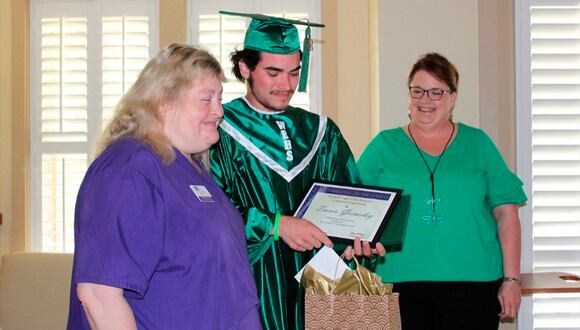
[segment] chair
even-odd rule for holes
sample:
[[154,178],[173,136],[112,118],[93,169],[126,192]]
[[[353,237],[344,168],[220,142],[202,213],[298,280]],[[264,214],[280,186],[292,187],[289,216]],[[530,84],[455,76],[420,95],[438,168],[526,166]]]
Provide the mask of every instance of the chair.
[[73,255],[61,253],[13,253],[3,256],[0,268],[0,330],[17,330],[40,329],[46,330],[57,329],[65,329],[67,320]]

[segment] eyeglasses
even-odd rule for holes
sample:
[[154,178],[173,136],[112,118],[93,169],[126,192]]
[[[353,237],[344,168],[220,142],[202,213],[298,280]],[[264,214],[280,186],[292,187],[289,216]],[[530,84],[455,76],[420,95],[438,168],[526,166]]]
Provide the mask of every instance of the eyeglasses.
[[446,93],[450,94],[453,92],[450,90],[445,90],[438,88],[434,88],[427,90],[417,86],[410,86],[409,89],[409,93],[412,98],[417,99],[421,99],[425,93],[426,92],[429,99],[434,101],[438,101],[442,99],[443,95]]

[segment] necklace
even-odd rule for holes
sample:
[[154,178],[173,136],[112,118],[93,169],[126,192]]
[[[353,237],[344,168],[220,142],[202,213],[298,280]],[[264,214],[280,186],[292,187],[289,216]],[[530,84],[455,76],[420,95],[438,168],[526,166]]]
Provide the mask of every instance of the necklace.
[[411,122],[408,127],[409,134],[415,146],[425,165],[429,172],[430,176],[429,175],[431,186],[431,199],[432,211],[435,212],[435,189],[434,176],[437,168],[452,138],[455,131],[455,126],[452,122],[452,131],[445,145],[443,150],[439,156],[437,160],[433,169],[431,169],[419,147],[415,140],[411,131]]

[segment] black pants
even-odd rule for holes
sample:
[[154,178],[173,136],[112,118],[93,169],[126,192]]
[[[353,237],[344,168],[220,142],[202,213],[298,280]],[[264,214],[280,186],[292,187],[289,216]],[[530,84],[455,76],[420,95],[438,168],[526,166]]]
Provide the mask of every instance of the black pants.
[[393,291],[398,292],[403,330],[497,330],[499,323],[499,314],[501,310],[497,295],[502,282],[500,278],[499,280],[490,282],[411,282],[395,283]]

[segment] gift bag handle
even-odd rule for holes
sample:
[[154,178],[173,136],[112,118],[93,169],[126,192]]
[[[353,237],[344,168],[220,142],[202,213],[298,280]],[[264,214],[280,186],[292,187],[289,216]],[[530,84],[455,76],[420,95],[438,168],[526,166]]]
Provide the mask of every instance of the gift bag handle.
[[[356,267],[353,274],[358,281],[359,285],[359,294],[370,294],[371,290],[365,286],[365,282],[361,273],[360,272],[360,264],[356,256],[352,256],[355,263]],[[339,261],[337,261],[335,271],[334,277],[335,279],[338,271],[338,266],[341,260],[344,260],[344,252],[340,257]],[[336,282],[337,280],[332,280]],[[339,282],[341,280],[339,279],[338,279]]]

